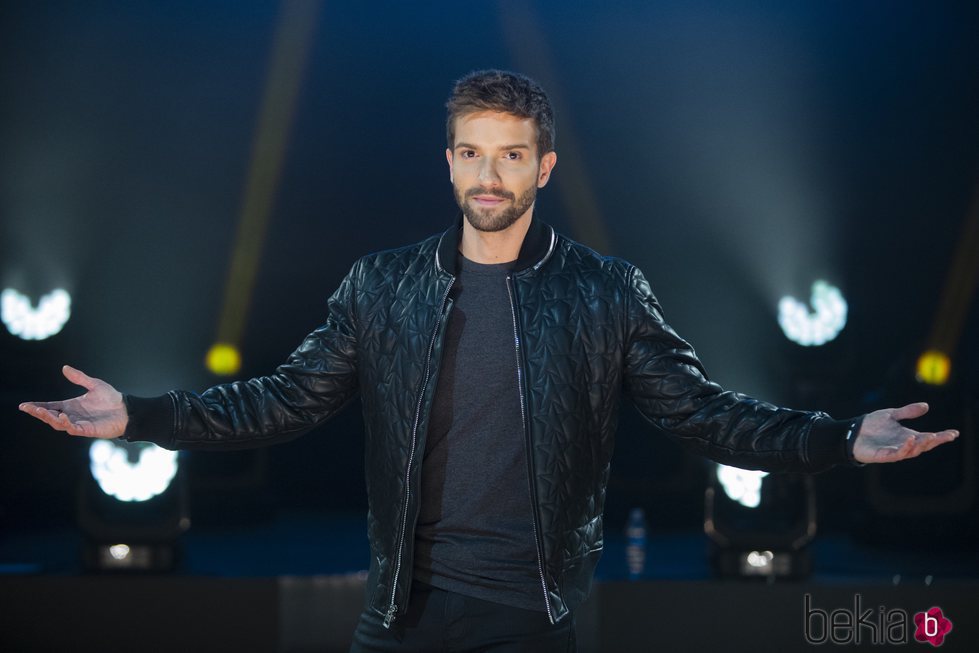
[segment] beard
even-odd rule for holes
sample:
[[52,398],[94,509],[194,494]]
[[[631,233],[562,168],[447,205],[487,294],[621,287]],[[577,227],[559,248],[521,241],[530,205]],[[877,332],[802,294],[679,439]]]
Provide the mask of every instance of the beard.
[[[504,230],[511,226],[535,203],[537,188],[533,183],[518,199],[513,193],[501,189],[493,191],[477,188],[471,188],[464,192],[458,188],[453,188],[456,201],[470,225],[478,231],[489,232],[496,232]],[[476,195],[491,195],[512,201],[510,208],[498,210],[498,207],[478,207],[471,204],[468,200]]]

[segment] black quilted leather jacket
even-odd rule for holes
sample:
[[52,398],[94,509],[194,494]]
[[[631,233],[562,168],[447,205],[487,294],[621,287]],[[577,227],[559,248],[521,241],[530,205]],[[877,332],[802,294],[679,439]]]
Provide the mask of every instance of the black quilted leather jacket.
[[[620,399],[628,395],[645,418],[707,458],[745,468],[815,472],[847,461],[843,437],[847,425],[821,413],[782,409],[723,389],[709,381],[692,348],[664,322],[661,310],[641,272],[625,261],[600,255],[534,219],[508,283],[517,355],[513,362],[521,393],[542,604],[553,623],[563,618],[586,598],[603,545],[603,511]],[[329,300],[327,318],[272,375],[214,387],[200,394],[176,390],[154,400],[125,396],[130,418],[125,438],[152,441],[166,448],[224,449],[273,443],[293,437],[329,419],[359,394],[365,422],[369,541],[372,555],[367,586],[366,606],[392,623],[407,607],[425,438],[438,372],[458,249],[459,223],[444,233],[407,247],[360,258]]]

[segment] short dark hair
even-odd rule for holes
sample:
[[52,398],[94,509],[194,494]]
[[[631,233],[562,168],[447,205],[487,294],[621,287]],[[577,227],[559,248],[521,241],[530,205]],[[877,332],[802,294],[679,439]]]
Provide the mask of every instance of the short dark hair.
[[492,69],[471,72],[457,81],[446,104],[448,110],[446,126],[448,148],[454,148],[455,134],[455,119],[466,114],[488,110],[508,113],[523,118],[530,118],[535,121],[537,129],[537,152],[538,158],[554,149],[555,133],[553,111],[548,97],[539,84],[522,74]]

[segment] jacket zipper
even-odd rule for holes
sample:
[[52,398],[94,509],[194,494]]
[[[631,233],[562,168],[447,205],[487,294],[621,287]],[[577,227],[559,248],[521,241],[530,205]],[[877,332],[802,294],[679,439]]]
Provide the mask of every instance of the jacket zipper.
[[408,463],[405,474],[405,496],[403,504],[403,513],[401,529],[399,538],[397,559],[389,606],[384,618],[383,625],[387,630],[395,618],[395,613],[398,607],[395,602],[397,589],[397,585],[401,567],[406,528],[408,504],[410,493],[410,473],[416,446],[418,426],[423,398],[427,388],[431,370],[431,360],[438,331],[442,323],[446,301],[453,285],[455,277],[451,277],[439,307],[439,316],[432,334],[428,351],[425,374],[418,397],[415,418],[412,430],[412,437]]
[[544,602],[550,623],[554,625],[555,621],[549,600],[547,588],[543,570],[543,547],[538,528],[536,494],[533,481],[534,477],[532,450],[530,443],[530,435],[527,427],[523,368],[521,364],[520,339],[517,320],[512,279],[512,275],[508,274],[506,280],[512,316],[517,368],[518,386],[520,398],[521,415],[525,438],[527,443],[528,475],[531,502],[533,529],[537,551],[538,570],[544,597]]

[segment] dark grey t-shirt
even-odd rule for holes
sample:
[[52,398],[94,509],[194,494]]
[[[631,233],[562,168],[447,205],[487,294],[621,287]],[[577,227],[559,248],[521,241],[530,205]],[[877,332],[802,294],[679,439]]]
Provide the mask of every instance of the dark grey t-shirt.
[[431,585],[470,596],[532,610],[545,611],[533,531],[525,437],[522,423],[514,332],[506,276],[510,264],[486,265],[469,261],[460,255],[460,272],[451,291],[454,301],[448,323],[437,387],[426,442],[422,470],[421,508],[416,533],[413,577]]

